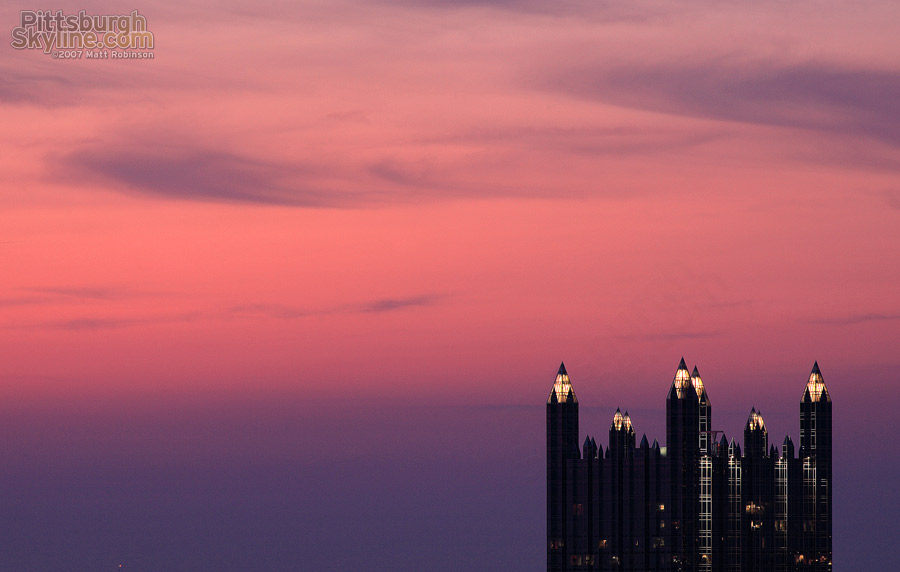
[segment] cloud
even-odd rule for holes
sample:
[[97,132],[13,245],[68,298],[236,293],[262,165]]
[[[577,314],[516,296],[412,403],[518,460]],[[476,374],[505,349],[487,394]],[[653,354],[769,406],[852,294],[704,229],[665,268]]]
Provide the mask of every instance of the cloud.
[[81,150],[66,155],[62,160],[63,170],[57,173],[57,178],[68,179],[76,175],[83,175],[93,179],[100,178],[122,190],[177,199],[282,204],[313,207],[336,206],[347,203],[347,194],[327,191],[316,183],[318,168],[298,162],[290,164],[264,161],[233,153],[202,147],[161,147],[150,141],[138,148],[112,145],[106,148]]
[[[594,157],[598,155],[613,156],[644,155],[681,149],[686,149],[718,140],[726,136],[725,131],[713,129],[687,133],[678,130],[627,126],[608,127],[598,126],[570,127],[520,125],[512,127],[484,127],[455,134],[423,140],[423,144],[480,145],[488,148],[505,147],[522,148],[544,152],[550,151],[565,154],[583,155]],[[387,164],[394,170],[396,165]]]
[[721,334],[716,331],[703,331],[689,332],[666,332],[642,334],[616,336],[617,338],[624,339],[651,341],[670,341],[686,339],[703,339],[716,337]]
[[279,319],[294,319],[327,314],[333,312],[303,309],[280,304],[253,304],[237,305],[230,308],[228,313],[249,316],[260,316]]
[[26,291],[42,294],[75,298],[84,298],[98,300],[106,300],[123,297],[126,293],[122,290],[114,289],[106,287],[44,287],[42,288],[25,288]]
[[568,16],[584,18],[595,17],[602,18],[604,22],[625,21],[644,21],[668,12],[672,9],[665,5],[645,6],[640,3],[603,0],[586,1],[580,0],[558,0],[550,2],[543,0],[393,0],[392,4],[420,9],[456,10],[476,8],[484,8],[542,16]]
[[97,286],[64,286],[60,287],[32,287],[17,289],[28,294],[12,297],[0,298],[0,307],[10,307],[28,305],[64,305],[74,301],[104,301],[117,300],[141,294],[124,288],[116,288]]
[[3,78],[0,82],[0,102],[8,104],[19,104],[23,103],[38,104],[49,106],[72,103],[70,84],[69,80],[58,75],[47,75],[36,73],[29,73],[11,69],[5,65],[0,72]]
[[144,325],[191,322],[205,316],[199,312],[186,312],[181,314],[137,317],[120,317],[102,318],[89,316],[62,320],[51,321],[33,325],[28,327],[40,329],[56,329],[70,331],[94,331],[123,328]]
[[28,50],[21,51],[11,50],[11,58],[0,64],[0,103],[15,105],[30,105],[48,108],[79,106],[83,104],[95,94],[107,90],[125,90],[143,84],[142,80],[129,73],[112,73],[99,67],[62,65],[40,51]]
[[834,318],[824,318],[811,320],[807,323],[838,326],[853,325],[871,322],[900,321],[900,313],[879,313],[863,313]]
[[13,307],[27,305],[41,304],[46,302],[46,298],[35,296],[19,296],[17,297],[12,297],[0,298],[0,308],[5,307]]
[[73,331],[89,331],[125,327],[147,322],[142,320],[126,319],[77,318],[77,319],[49,322],[42,325],[45,327]]
[[725,57],[709,61],[673,62],[649,66],[641,65],[610,67],[605,63],[576,66],[562,72],[549,72],[548,84],[571,95],[626,107],[710,119],[809,129],[873,138],[900,147],[900,74],[892,70],[856,68],[825,62],[808,62],[788,64],[772,61],[753,63],[737,62]]
[[381,313],[395,311],[415,307],[430,306],[435,304],[440,300],[441,296],[431,295],[422,295],[418,296],[405,298],[391,298],[376,300],[361,306],[360,310],[367,313]]
[[270,304],[266,303],[237,305],[230,308],[228,313],[232,314],[290,320],[318,316],[330,315],[343,313],[347,314],[362,313],[367,314],[376,313],[384,313],[419,307],[431,306],[439,302],[444,296],[433,294],[423,294],[415,296],[395,298],[384,298],[358,304],[346,304],[330,307],[315,309],[297,307],[279,304]]

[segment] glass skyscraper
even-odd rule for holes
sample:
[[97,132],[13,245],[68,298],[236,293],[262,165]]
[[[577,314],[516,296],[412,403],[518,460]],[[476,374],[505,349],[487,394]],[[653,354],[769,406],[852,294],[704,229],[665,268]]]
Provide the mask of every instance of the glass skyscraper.
[[547,402],[547,572],[586,571],[819,572],[832,570],[831,400],[817,363],[812,367],[800,405],[800,447],[798,457],[789,435],[779,449],[770,443],[763,415],[754,408],[747,419],[742,446],[711,429],[711,402],[697,368],[689,372],[683,358],[677,369],[666,401],[666,447],[643,437],[638,445],[630,416],[617,410],[610,426],[607,449],[588,436],[579,447],[578,402],[564,364],[560,366]]

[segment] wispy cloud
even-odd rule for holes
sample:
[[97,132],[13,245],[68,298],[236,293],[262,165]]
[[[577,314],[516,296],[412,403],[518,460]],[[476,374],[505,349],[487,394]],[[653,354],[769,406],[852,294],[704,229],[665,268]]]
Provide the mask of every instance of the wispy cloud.
[[27,287],[17,289],[25,295],[21,295],[0,298],[0,307],[11,307],[29,305],[65,305],[74,302],[100,302],[118,300],[147,294],[123,287],[93,286],[60,286],[58,287]]
[[125,297],[128,293],[126,290],[103,287],[80,286],[78,287],[45,287],[25,288],[26,291],[42,294],[75,298],[83,298],[97,300],[106,300]]
[[668,332],[650,333],[627,335],[621,335],[615,337],[622,339],[650,341],[670,341],[686,339],[698,339],[713,338],[719,336],[721,332],[715,331],[696,331],[694,332],[686,331],[684,332]]
[[358,307],[360,311],[368,313],[379,313],[390,312],[410,308],[427,306],[431,306],[437,303],[442,297],[435,295],[422,295],[420,296],[401,298],[391,298],[376,300]]
[[356,304],[347,304],[315,309],[268,303],[237,305],[230,308],[228,312],[235,315],[264,317],[277,319],[290,320],[324,315],[361,313],[370,314],[386,313],[419,307],[431,306],[440,302],[446,296],[435,294],[424,294],[416,296],[378,299]]
[[790,64],[774,61],[748,62],[720,58],[707,61],[672,62],[656,65],[611,66],[605,62],[577,65],[562,72],[555,70],[549,73],[548,87],[578,96],[622,106],[703,118],[827,131],[832,133],[872,137],[895,146],[900,146],[900,76],[896,70],[855,67],[829,62],[810,61]]
[[393,5],[406,6],[418,9],[461,10],[476,8],[488,8],[508,12],[556,17],[568,16],[585,18],[592,17],[602,18],[605,22],[628,21],[643,21],[654,18],[666,13],[671,9],[666,6],[645,6],[638,2],[599,1],[587,2],[576,0],[559,0],[552,2],[541,0],[392,0]]
[[75,332],[85,332],[125,328],[146,325],[192,322],[209,315],[200,312],[185,312],[176,314],[164,315],[105,317],[87,316],[75,318],[48,321],[22,326],[9,326],[9,328],[46,329],[52,329]]
[[38,296],[16,296],[10,297],[0,298],[0,308],[5,307],[13,307],[45,303],[48,299]]
[[229,314],[248,317],[264,317],[289,320],[319,315],[323,315],[335,312],[324,310],[312,310],[280,304],[272,304],[259,303],[255,304],[245,304],[233,306],[229,309]]
[[8,104],[36,104],[46,106],[55,106],[67,104],[73,104],[72,83],[70,79],[57,73],[42,73],[35,71],[22,71],[7,64],[0,68],[0,102]]
[[900,313],[880,313],[875,312],[871,313],[864,313],[832,318],[822,318],[809,320],[808,323],[815,324],[839,326],[853,325],[871,322],[881,322],[900,321]]
[[677,130],[631,126],[582,126],[576,127],[520,125],[515,127],[503,126],[483,126],[465,131],[423,140],[423,144],[435,144],[476,145],[491,148],[501,147],[567,154],[585,155],[595,157],[599,155],[611,156],[646,155],[678,149],[687,149],[717,140],[727,135],[721,130],[708,129],[698,132],[686,133]]
[[144,148],[115,145],[105,148],[79,150],[62,158],[63,170],[57,173],[59,178],[67,178],[75,172],[93,179],[101,178],[120,190],[186,200],[245,202],[307,206],[336,206],[350,202],[346,194],[331,192],[321,187],[317,175],[317,168],[299,161],[288,164],[265,161],[203,146],[158,146],[148,142]]

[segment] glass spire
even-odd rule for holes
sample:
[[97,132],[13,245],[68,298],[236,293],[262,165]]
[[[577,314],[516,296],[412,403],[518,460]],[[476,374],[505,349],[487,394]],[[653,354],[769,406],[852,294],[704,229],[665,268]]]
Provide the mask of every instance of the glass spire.
[[555,393],[556,401],[560,403],[573,402],[577,402],[576,398],[565,367],[564,363],[561,363],[559,370],[552,388],[550,397],[547,402],[552,401]]

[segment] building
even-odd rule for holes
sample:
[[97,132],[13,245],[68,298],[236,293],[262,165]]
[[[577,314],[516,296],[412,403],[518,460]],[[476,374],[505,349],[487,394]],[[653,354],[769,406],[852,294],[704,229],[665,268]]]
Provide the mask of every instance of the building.
[[628,412],[615,411],[606,450],[590,436],[579,442],[578,401],[564,364],[560,366],[547,402],[547,572],[579,571],[788,572],[831,572],[832,564],[831,400],[817,363],[812,368],[800,404],[800,447],[797,457],[792,439],[786,436],[779,450],[770,442],[762,413],[752,408],[744,430],[743,446],[712,429],[711,402],[696,366],[690,374],[683,359],[677,369],[666,401],[666,447],[643,436],[639,443]]

